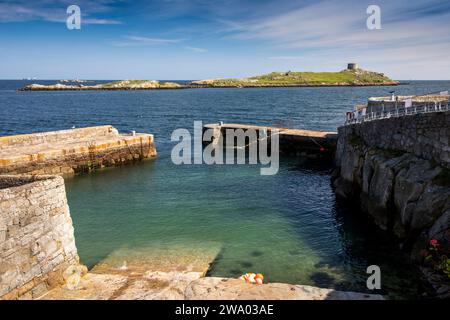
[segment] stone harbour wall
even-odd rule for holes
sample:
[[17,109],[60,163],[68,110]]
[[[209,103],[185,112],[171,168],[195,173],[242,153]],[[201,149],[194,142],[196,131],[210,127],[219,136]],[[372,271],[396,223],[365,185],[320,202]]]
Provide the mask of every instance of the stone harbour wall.
[[64,130],[44,132],[0,137],[0,150],[12,147],[30,146],[33,145],[49,143],[57,143],[58,141],[65,140],[90,139],[89,138],[93,139],[107,135],[117,130],[112,125],[103,125],[105,126],[100,126],[81,128]]
[[94,169],[111,166],[116,166],[149,158],[156,157],[156,149],[153,134],[137,134],[127,135],[119,134],[117,130],[111,126],[94,127],[48,132],[32,134],[0,137],[0,174],[55,174],[67,176],[90,171]]
[[74,232],[67,202],[63,178],[59,176],[0,176],[0,299],[32,299],[40,296],[52,288],[64,283],[67,278],[71,273],[72,268],[79,268],[79,259],[75,245]]
[[431,160],[444,167],[450,168],[450,111],[442,112],[426,113],[386,119],[345,126],[339,128],[339,137],[337,155],[337,162],[340,163],[339,157],[343,154],[346,138],[351,136],[358,137],[365,146],[375,147],[387,150],[394,150],[406,152],[427,160]]
[[80,173],[86,173],[95,169],[122,165],[143,160],[147,158],[153,158],[156,154],[154,144],[150,138],[139,138],[135,143],[127,144],[119,142],[115,145],[110,144],[108,145],[94,144],[90,146],[81,146],[79,150],[72,149],[70,153],[62,150],[60,154],[53,157],[28,157],[28,159],[9,162],[3,165],[0,159],[0,174],[56,174],[66,176],[70,176]]
[[[420,263],[424,262],[423,252],[428,249],[431,238],[438,240],[441,249],[449,250],[450,246],[450,168],[449,148],[450,128],[450,112],[440,112],[380,120],[340,127],[336,156],[336,168],[333,174],[333,184],[338,195],[354,202],[373,220],[375,224],[398,239],[402,247],[410,253],[412,259]],[[443,290],[450,296],[450,286]]]

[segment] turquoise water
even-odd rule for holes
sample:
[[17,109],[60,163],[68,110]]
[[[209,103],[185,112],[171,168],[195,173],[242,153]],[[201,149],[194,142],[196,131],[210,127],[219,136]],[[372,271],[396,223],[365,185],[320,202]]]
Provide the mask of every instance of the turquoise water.
[[[374,229],[359,210],[337,201],[330,185],[330,169],[292,158],[282,159],[279,172],[276,176],[260,176],[258,166],[244,165],[219,166],[193,165],[175,166],[170,159],[172,143],[169,136],[175,128],[192,129],[194,120],[265,124],[320,130],[334,130],[343,122],[343,114],[355,104],[364,102],[368,96],[385,95],[392,88],[384,87],[360,88],[284,88],[262,89],[207,89],[168,91],[107,92],[17,92],[12,89],[24,85],[19,81],[0,81],[0,135],[51,130],[111,123],[122,131],[133,130],[155,134],[158,153],[157,159],[119,168],[107,169],[65,180],[78,249],[82,262],[91,267],[116,252],[123,254],[138,252],[190,252],[216,251],[217,256],[209,271],[209,275],[234,277],[246,272],[262,272],[268,281],[306,284],[349,290],[366,291],[367,265],[378,264],[382,271],[382,293],[395,297],[415,296],[421,288],[414,269],[386,235]],[[400,94],[414,94],[449,89],[450,82],[417,82],[396,88]]]

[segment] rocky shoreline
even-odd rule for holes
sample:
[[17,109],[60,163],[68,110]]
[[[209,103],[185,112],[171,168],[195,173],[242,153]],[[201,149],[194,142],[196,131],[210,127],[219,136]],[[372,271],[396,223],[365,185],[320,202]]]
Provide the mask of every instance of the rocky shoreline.
[[354,84],[270,84],[248,85],[224,85],[200,84],[192,83],[188,85],[177,85],[155,86],[142,87],[130,86],[107,87],[100,85],[84,86],[86,85],[69,85],[57,84],[49,85],[33,84],[17,89],[19,91],[73,91],[106,90],[113,91],[136,90],[165,90],[186,89],[209,88],[285,88],[308,87],[356,87],[379,86],[396,86],[399,84],[395,82],[391,83],[382,83],[384,84],[376,83]]
[[272,72],[264,75],[242,78],[209,79],[190,82],[190,86],[202,87],[225,88],[232,87],[253,88],[276,87],[327,87],[350,86],[396,86],[400,82],[393,80],[381,73],[369,71],[358,68],[354,69],[348,69],[337,72],[294,72],[290,71],[284,72]]
[[396,86],[400,84],[396,82],[390,83],[375,83],[353,84],[344,83],[330,84],[325,83],[321,84],[246,84],[232,85],[210,84],[193,83],[187,87],[192,88],[278,88],[301,87],[355,87],[378,86]]
[[90,270],[75,268],[75,272],[68,277],[66,283],[56,287],[36,299],[42,300],[168,300],[313,300],[385,300],[382,295],[337,290],[297,284],[277,283],[251,284],[241,279],[232,278],[212,277],[206,275],[217,254],[221,251],[217,248],[206,251],[197,247],[181,256],[172,252],[158,254],[142,251],[136,254],[128,254],[124,252],[116,252],[99,263]]
[[66,285],[57,288],[38,298],[38,300],[386,300],[383,296],[376,294],[370,294],[340,291],[304,285],[296,285],[281,283],[272,283],[259,285],[247,283],[238,279],[214,277],[204,277],[198,272],[170,272],[148,271],[139,276],[125,272],[102,274],[89,272],[81,277],[76,287],[70,288]]

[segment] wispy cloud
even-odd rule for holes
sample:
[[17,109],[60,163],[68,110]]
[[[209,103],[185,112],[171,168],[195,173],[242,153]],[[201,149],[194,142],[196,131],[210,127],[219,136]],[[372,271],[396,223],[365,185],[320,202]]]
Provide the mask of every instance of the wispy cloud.
[[366,25],[368,1],[357,2],[346,0],[341,1],[319,1],[303,7],[267,17],[238,21],[237,24],[244,26],[228,37],[234,40],[262,42],[274,52],[283,53],[278,56],[270,56],[270,60],[279,60],[284,66],[290,61],[304,59],[308,64],[323,65],[331,61],[337,62],[341,67],[346,61],[357,60],[367,67],[367,63],[374,68],[389,66],[389,70],[402,70],[397,74],[407,74],[411,65],[427,65],[431,73],[443,68],[450,73],[448,58],[443,52],[450,52],[450,34],[448,30],[450,26],[450,3],[436,0],[425,1],[421,0],[414,2],[404,0],[385,2],[381,5],[382,30],[368,30]]
[[[113,42],[112,44],[119,47],[138,46],[146,46],[167,45],[172,45],[181,44],[187,40],[183,38],[172,38],[150,37],[129,35],[123,37],[123,40]],[[186,45],[182,48],[198,53],[203,53],[208,51],[207,49],[193,46]]]
[[147,37],[137,36],[126,36],[125,38],[132,41],[137,43],[148,44],[169,44],[178,43],[184,41],[184,39],[177,39],[157,38]]
[[81,21],[82,24],[104,25],[117,25],[122,24],[122,22],[118,20],[108,19],[88,18],[82,18]]
[[185,48],[192,51],[199,53],[203,53],[208,51],[207,49],[203,48],[188,46],[185,47]]
[[[82,24],[113,25],[123,23],[120,31],[123,36],[117,35],[117,28],[103,28],[98,32],[84,32],[78,47],[89,49],[93,43],[106,42],[118,47],[130,47],[129,54],[136,48],[133,58],[140,58],[138,47],[161,48],[153,53],[164,59],[185,58],[187,50],[198,54],[217,48],[210,54],[205,54],[200,65],[185,66],[182,72],[191,72],[194,79],[200,70],[205,74],[231,75],[250,72],[256,73],[269,70],[296,70],[302,68],[314,71],[343,69],[348,61],[358,62],[364,68],[384,72],[396,79],[417,78],[440,79],[449,77],[450,69],[448,54],[450,48],[450,1],[446,0],[359,0],[276,0],[224,0],[218,1],[196,0],[137,0],[128,2],[121,0],[33,0],[0,0],[0,27],[5,38],[14,37],[23,31],[33,33],[34,23],[20,25],[7,23],[37,21],[65,23],[67,16],[66,9],[69,4],[79,4],[82,15]],[[371,4],[378,4],[381,8],[382,30],[371,31],[366,28],[367,8]],[[50,29],[48,33],[36,33],[36,38],[48,40],[42,43],[53,43],[57,36]],[[102,59],[108,56],[115,62],[114,50],[105,47]],[[9,59],[14,60],[17,55],[11,44]],[[96,65],[98,60],[91,60],[87,65]],[[20,60],[16,67],[26,69]],[[47,55],[57,54],[58,50],[49,51]],[[226,54],[228,61],[221,63]]]
[[241,24],[235,21],[223,19],[217,19],[214,21],[218,23],[223,26],[220,29],[219,27],[219,31],[224,32],[230,32],[239,31],[243,31],[245,27]]
[[268,59],[273,60],[288,60],[286,61],[293,60],[301,60],[305,58],[301,56],[271,56],[273,57],[268,57]]
[[[0,23],[36,21],[45,21],[50,22],[65,23],[68,16],[66,10],[71,3],[62,0],[48,1],[28,1],[18,0],[13,2],[8,0],[5,2],[0,3]],[[97,17],[96,15],[106,13],[112,11],[112,5],[116,2],[107,0],[94,2],[92,1],[81,0],[76,3],[81,8],[82,24],[94,24],[98,25],[117,24],[121,24],[121,21],[113,19]]]
[[157,45],[161,45],[176,44],[185,41],[185,39],[177,38],[162,38],[154,37],[134,36],[124,36],[122,40],[111,43],[115,46],[123,47],[130,46],[136,46]]

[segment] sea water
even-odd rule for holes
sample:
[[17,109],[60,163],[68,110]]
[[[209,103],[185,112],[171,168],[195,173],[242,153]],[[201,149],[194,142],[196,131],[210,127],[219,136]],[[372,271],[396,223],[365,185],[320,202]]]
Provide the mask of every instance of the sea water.
[[179,127],[192,131],[195,119],[207,123],[227,122],[334,131],[343,123],[345,115],[356,103],[363,103],[371,96],[388,95],[393,88],[399,94],[419,94],[450,89],[450,82],[434,81],[419,81],[396,87],[364,87],[213,89],[195,89],[152,91],[98,91],[18,92],[14,90],[28,82],[4,80],[0,83],[0,135],[6,135],[110,124],[125,132],[132,131],[154,133],[158,154],[156,159],[118,168],[110,168],[66,180],[67,194],[75,230],[76,242],[81,261],[90,267],[112,255],[118,254],[125,259],[135,253],[155,254],[160,260],[169,255],[189,256],[213,250],[215,258],[208,272],[212,276],[236,277],[247,272],[264,273],[265,281],[313,285],[323,287],[366,292],[367,267],[374,264],[380,266],[382,274],[382,293],[397,298],[416,296],[421,287],[417,272],[392,239],[374,227],[359,209],[337,200],[330,183],[330,168],[295,158],[282,158],[279,172],[273,176],[261,176],[258,165],[173,165],[169,154],[175,143],[170,141],[171,132]]

